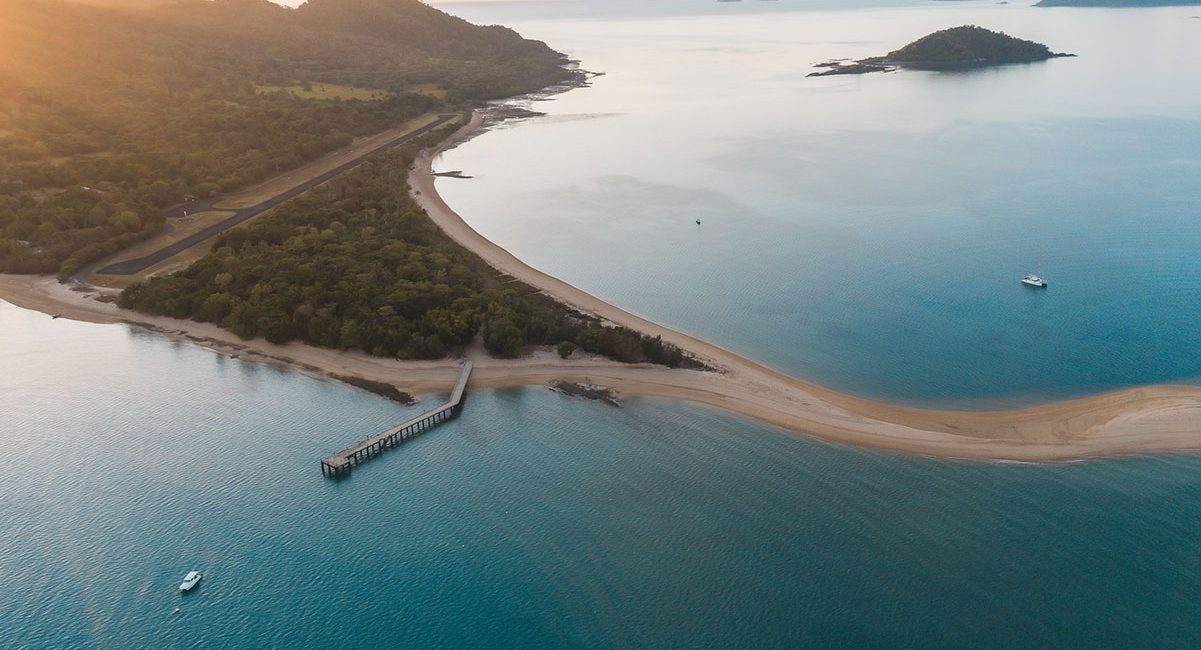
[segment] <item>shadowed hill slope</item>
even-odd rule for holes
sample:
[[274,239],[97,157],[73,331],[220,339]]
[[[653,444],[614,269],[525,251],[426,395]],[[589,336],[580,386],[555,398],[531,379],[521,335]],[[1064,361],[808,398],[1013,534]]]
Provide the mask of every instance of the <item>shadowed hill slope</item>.
[[1018,38],[977,26],[961,26],[935,32],[883,57],[885,62],[910,67],[950,67],[1034,62],[1067,55],[1054,53],[1046,45]]
[[[118,7],[51,0],[0,0],[0,133],[0,272],[69,274],[88,263],[161,230],[163,208],[191,196],[231,191],[318,158],[360,136],[392,128],[418,115],[534,90],[564,79],[563,57],[542,43],[526,40],[508,29],[475,26],[414,0],[318,0],[293,10],[262,0],[184,0],[177,2],[120,2]],[[356,87],[372,100],[332,101],[309,99],[272,89],[326,83]],[[440,92],[420,92],[418,86],[432,85]]]

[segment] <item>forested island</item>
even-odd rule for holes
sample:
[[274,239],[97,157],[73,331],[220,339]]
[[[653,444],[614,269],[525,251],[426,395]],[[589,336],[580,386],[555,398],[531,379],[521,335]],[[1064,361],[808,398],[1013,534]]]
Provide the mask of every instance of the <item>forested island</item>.
[[848,62],[832,61],[818,65],[824,69],[808,76],[827,76],[891,71],[900,68],[924,70],[950,70],[1020,63],[1029,63],[1074,55],[1054,52],[1046,45],[1018,38],[977,26],[961,26],[932,33],[884,56]]
[[[424,113],[532,91],[567,78],[563,56],[540,42],[527,40],[503,27],[478,27],[413,0],[314,0],[292,10],[265,0],[111,0],[86,4],[54,0],[0,0],[0,170],[0,272],[72,275],[80,267],[163,230],[163,209],[189,197],[206,197],[242,188],[345,146],[356,137],[376,133]],[[343,88],[350,99],[314,99],[327,84]]]

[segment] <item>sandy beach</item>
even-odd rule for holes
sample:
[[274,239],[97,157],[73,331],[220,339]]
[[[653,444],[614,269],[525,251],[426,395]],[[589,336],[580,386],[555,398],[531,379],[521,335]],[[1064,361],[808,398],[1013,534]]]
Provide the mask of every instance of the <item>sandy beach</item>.
[[[496,359],[474,350],[469,353],[475,365],[471,386],[479,389],[545,385],[555,380],[589,381],[614,388],[622,397],[639,396],[683,400],[718,408],[830,442],[929,456],[987,460],[1060,461],[1116,455],[1201,449],[1201,388],[1169,386],[1145,387],[1023,409],[987,412],[944,411],[898,407],[848,396],[799,379],[705,341],[632,314],[531,267],[473,230],[437,195],[430,165],[441,151],[454,146],[482,125],[479,115],[439,148],[425,153],[416,161],[410,180],[415,197],[448,235],[501,271],[538,288],[580,310],[663,339],[706,361],[719,372],[675,370],[659,366],[623,364],[596,358],[562,360],[547,349],[518,360]],[[0,276],[0,298],[20,307],[95,323],[123,323],[250,361],[285,365],[317,377],[351,376],[390,383],[407,392],[421,395],[450,390],[458,374],[452,361],[405,362],[299,344],[275,345],[260,339],[245,341],[210,324],[148,316],[123,310],[46,277]]]
[[733,411],[792,430],[832,441],[929,455],[984,459],[1061,460],[1108,455],[1201,448],[1201,388],[1172,386],[1143,387],[1030,408],[988,412],[942,411],[891,406],[842,394],[797,378],[703,340],[632,314],[528,265],[472,229],[438,195],[430,169],[440,152],[455,146],[483,125],[478,113],[453,138],[419,157],[409,180],[417,200],[448,235],[498,269],[540,289],[579,310],[671,342],[721,370],[721,374],[670,371],[673,380],[650,386],[644,378],[613,378],[626,394],[652,395],[694,401]]

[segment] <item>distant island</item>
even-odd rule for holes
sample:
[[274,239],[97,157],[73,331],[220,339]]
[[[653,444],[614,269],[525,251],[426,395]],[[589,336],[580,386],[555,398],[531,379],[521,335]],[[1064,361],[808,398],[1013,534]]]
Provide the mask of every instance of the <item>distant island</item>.
[[1033,6],[1042,7],[1096,7],[1119,8],[1156,7],[1179,6],[1192,6],[1201,5],[1201,0],[1041,0]]
[[926,70],[948,70],[1042,61],[1053,58],[1075,56],[1070,54],[1052,52],[1048,46],[977,26],[961,26],[935,32],[886,55],[853,61],[830,61],[817,66],[825,69],[808,76],[824,76],[894,71],[899,68]]

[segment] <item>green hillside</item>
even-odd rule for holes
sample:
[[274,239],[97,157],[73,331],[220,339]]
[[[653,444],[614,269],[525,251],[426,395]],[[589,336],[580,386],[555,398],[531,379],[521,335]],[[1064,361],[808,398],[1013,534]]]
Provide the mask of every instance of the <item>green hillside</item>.
[[[0,0],[0,263],[0,272],[65,274],[162,229],[162,209],[186,196],[231,191],[297,166],[349,143],[355,137],[381,131],[421,114],[533,90],[566,78],[561,56],[542,43],[526,40],[506,28],[474,26],[415,0],[315,0],[294,11],[264,0],[186,0],[166,3],[118,0],[117,7],[49,0]],[[324,83],[372,90],[351,101],[310,99],[287,92],[263,93],[258,88],[299,86]]]

